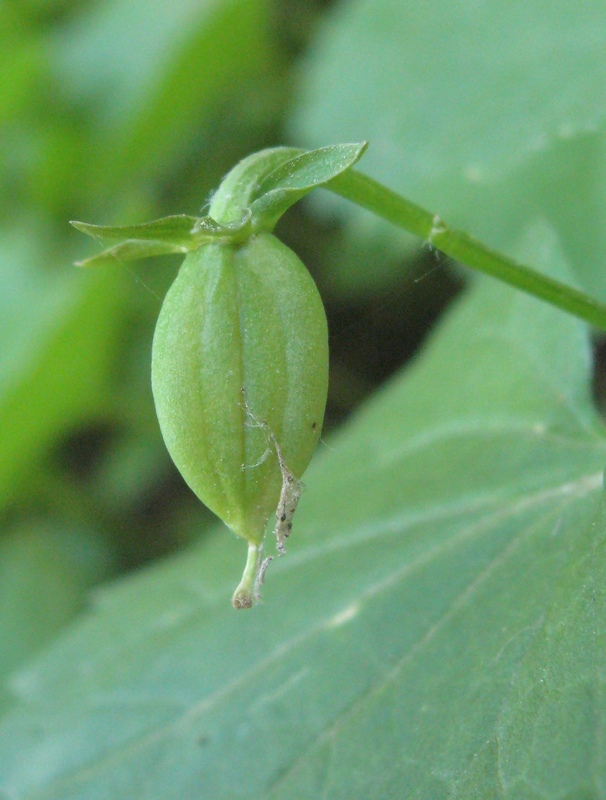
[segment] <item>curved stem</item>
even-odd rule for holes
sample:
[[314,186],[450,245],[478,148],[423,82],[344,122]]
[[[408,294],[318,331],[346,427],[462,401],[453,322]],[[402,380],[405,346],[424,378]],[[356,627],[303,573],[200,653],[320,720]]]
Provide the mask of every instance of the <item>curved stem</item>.
[[472,268],[490,275],[543,300],[590,323],[599,329],[606,330],[606,305],[575,289],[514,261],[503,255],[490,249],[466,233],[448,227],[438,216],[418,206],[364,174],[351,169],[324,185],[325,187],[405,230],[424,239],[450,257]]

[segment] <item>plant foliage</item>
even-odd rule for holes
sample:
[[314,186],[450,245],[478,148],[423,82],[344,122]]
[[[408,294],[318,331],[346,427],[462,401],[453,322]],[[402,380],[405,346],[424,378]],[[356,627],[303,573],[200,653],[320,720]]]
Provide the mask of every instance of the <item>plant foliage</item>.
[[[325,296],[333,341],[328,433],[308,471],[287,558],[274,563],[261,606],[244,615],[229,605],[242,544],[195,502],[171,467],[155,421],[148,378],[152,330],[177,264],[98,262],[99,270],[74,270],[81,245],[67,219],[97,219],[104,247],[121,246],[110,230],[119,223],[134,232],[142,219],[173,218],[147,234],[173,235],[170,253],[191,245],[191,220],[206,217],[213,188],[241,157],[283,142],[303,149],[338,141],[371,141],[363,171],[494,248],[566,285],[606,298],[603,263],[606,225],[604,117],[606,3],[565,0],[498,3],[345,0],[319,12],[311,4],[226,0],[34,2],[0,3],[0,66],[11,77],[0,99],[0,143],[6,157],[0,177],[0,420],[0,799],[15,800],[195,800],[363,799],[374,800],[606,800],[604,675],[605,565],[603,374],[600,343],[584,323],[491,278],[479,277],[436,319],[455,285],[439,253],[393,235],[339,199],[289,209],[276,231],[308,264]],[[281,212],[307,183],[303,155],[296,178],[277,172],[267,190]]]

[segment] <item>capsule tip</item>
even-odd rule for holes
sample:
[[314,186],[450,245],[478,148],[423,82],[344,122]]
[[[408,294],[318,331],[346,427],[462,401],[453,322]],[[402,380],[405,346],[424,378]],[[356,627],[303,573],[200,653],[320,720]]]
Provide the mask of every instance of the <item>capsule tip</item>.
[[253,604],[253,597],[251,593],[245,590],[238,589],[234,594],[232,598],[232,602],[233,606],[236,610],[252,608]]

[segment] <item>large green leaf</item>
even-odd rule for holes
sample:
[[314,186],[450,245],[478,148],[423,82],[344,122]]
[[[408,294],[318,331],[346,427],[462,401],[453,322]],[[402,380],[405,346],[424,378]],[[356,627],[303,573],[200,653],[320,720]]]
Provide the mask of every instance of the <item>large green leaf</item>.
[[569,0],[532,0],[528,2],[478,3],[467,0],[350,0],[339,5],[323,27],[302,74],[301,90],[292,129],[306,147],[328,141],[371,140],[363,170],[424,206],[434,209],[453,225],[467,229],[498,249],[510,249],[524,222],[539,211],[550,215],[563,234],[576,270],[592,290],[606,294],[606,274],[601,267],[606,240],[606,194],[604,190],[606,105],[601,101],[606,92],[606,2],[580,3]]
[[[288,556],[269,567],[265,604],[252,612],[234,612],[229,605],[232,577],[242,554],[242,544],[222,531],[202,547],[102,593],[93,612],[13,682],[18,704],[0,726],[0,790],[13,800],[97,800],[118,797],[176,800],[266,798],[274,799],[495,798],[606,798],[604,766],[604,520],[601,510],[606,443],[591,402],[588,340],[582,323],[487,279],[482,279],[443,324],[411,370],[385,388],[326,448],[309,473]],[[536,228],[519,255],[547,266],[561,260],[552,235]]]
[[107,545],[98,533],[85,528],[67,529],[38,520],[29,520],[16,526],[0,540],[0,710],[4,700],[4,688],[2,684],[7,674],[53,638],[58,630],[74,617],[84,604],[90,586],[108,575],[111,564],[111,557]]

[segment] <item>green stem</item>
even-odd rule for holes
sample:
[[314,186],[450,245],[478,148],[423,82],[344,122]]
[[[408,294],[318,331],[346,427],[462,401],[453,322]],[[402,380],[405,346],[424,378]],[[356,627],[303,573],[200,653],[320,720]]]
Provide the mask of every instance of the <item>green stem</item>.
[[258,545],[249,543],[248,550],[247,559],[242,578],[233,595],[232,602],[235,609],[251,608],[255,599],[255,587],[261,564],[262,544]]
[[466,233],[450,228],[438,217],[404,198],[366,175],[350,169],[326,184],[327,188],[409,232],[420,237],[450,257],[472,268],[498,278],[504,282],[539,298],[590,323],[600,329],[606,330],[606,305],[575,289],[516,262],[497,252],[493,251]]

